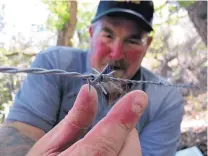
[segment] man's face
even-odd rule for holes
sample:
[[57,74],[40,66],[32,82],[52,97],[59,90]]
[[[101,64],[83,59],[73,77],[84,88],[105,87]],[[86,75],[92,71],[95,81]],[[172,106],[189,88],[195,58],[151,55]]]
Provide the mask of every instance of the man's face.
[[150,43],[151,43],[151,38],[147,36],[147,33],[138,27],[138,26],[135,22],[121,17],[117,18],[113,17],[105,17],[90,27],[91,44],[90,49],[90,58],[91,66],[99,71],[101,71],[108,63],[111,70],[117,71],[113,74],[116,77],[128,79],[132,78],[140,67],[142,60]]

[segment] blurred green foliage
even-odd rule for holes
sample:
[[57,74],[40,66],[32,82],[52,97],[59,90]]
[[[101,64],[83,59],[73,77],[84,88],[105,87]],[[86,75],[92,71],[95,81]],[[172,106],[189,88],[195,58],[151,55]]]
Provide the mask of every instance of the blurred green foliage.
[[192,5],[196,2],[196,0],[192,0],[186,1],[182,0],[178,0],[178,4],[179,3],[181,7],[186,8]]
[[[78,37],[78,41],[75,45],[74,43],[74,47],[83,49],[87,49],[89,45],[89,28],[91,21],[93,18],[95,14],[96,9],[91,9],[96,7],[96,3],[85,3],[83,2],[78,4],[78,10],[77,19],[78,21],[76,27],[76,33]],[[75,42],[75,38],[73,41]]]
[[[22,75],[4,74],[0,73],[0,123],[4,121],[3,120],[8,111],[11,106],[14,99],[16,93],[21,83],[25,76],[26,75],[20,74]],[[29,55],[25,54],[19,49],[18,48],[19,52],[14,52],[5,50],[4,48],[0,48],[0,62],[1,62],[0,66],[4,66],[21,67],[21,68],[28,67],[28,66],[33,58],[33,55]]]
[[48,18],[47,23],[47,24],[52,31],[58,30],[62,30],[64,28],[65,22],[66,24],[70,17],[70,15],[68,11],[68,1],[64,1],[54,0],[50,1],[46,0],[43,0],[43,3],[47,5],[49,10],[50,10],[51,13]]

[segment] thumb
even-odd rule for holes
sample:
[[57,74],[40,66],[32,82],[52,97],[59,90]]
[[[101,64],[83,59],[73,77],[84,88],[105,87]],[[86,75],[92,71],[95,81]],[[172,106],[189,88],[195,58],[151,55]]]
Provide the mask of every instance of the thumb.
[[[70,145],[82,134],[83,130],[85,130],[90,126],[94,119],[96,114],[97,108],[97,95],[96,91],[92,86],[90,91],[89,92],[88,85],[84,85],[81,89],[78,95],[73,107],[62,121],[44,136],[34,145],[32,149],[29,153],[28,155],[38,155],[38,153],[43,154],[43,155],[47,153],[48,155],[52,154],[59,153]],[[35,154],[32,153],[34,152]]]
[[142,156],[142,154],[140,142],[138,133],[136,129],[134,128],[129,134],[123,145],[121,150],[120,151],[119,156],[125,156],[129,155],[134,156]]

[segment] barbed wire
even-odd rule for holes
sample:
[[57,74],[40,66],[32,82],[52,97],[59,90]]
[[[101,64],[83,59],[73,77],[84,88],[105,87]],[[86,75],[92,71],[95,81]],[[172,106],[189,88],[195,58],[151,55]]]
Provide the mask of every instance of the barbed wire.
[[162,83],[159,78],[158,80],[159,80],[158,82],[152,81],[140,81],[125,79],[117,78],[113,77],[113,73],[116,71],[113,71],[107,74],[104,74],[104,73],[108,67],[108,65],[106,65],[102,72],[99,72],[95,69],[93,69],[96,74],[83,74],[76,72],[68,72],[63,70],[57,69],[52,69],[34,68],[29,68],[21,69],[13,67],[0,67],[0,73],[16,74],[18,73],[37,74],[47,74],[58,75],[67,76],[85,79],[89,84],[89,88],[91,84],[92,85],[99,85],[105,94],[107,94],[107,93],[104,88],[101,84],[101,82],[106,82],[111,81],[125,83],[130,84],[128,83],[135,84],[149,84],[163,86],[174,87],[185,88],[189,88],[194,87],[190,84],[187,85],[183,84],[178,84]]
[[11,67],[0,67],[0,73],[4,73],[15,74],[20,73],[37,74],[45,74],[62,75],[66,75],[74,77],[88,79],[92,79],[92,76],[90,75],[84,75],[80,73],[76,72],[68,72],[63,70],[57,69],[49,69],[51,70],[40,68],[36,68],[22,69]]

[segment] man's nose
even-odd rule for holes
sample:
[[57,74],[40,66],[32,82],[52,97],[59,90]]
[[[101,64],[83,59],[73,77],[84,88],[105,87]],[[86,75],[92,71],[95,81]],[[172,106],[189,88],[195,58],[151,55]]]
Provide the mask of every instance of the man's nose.
[[124,58],[124,49],[123,44],[119,41],[114,42],[111,46],[113,47],[111,47],[110,58],[114,60],[120,60]]

